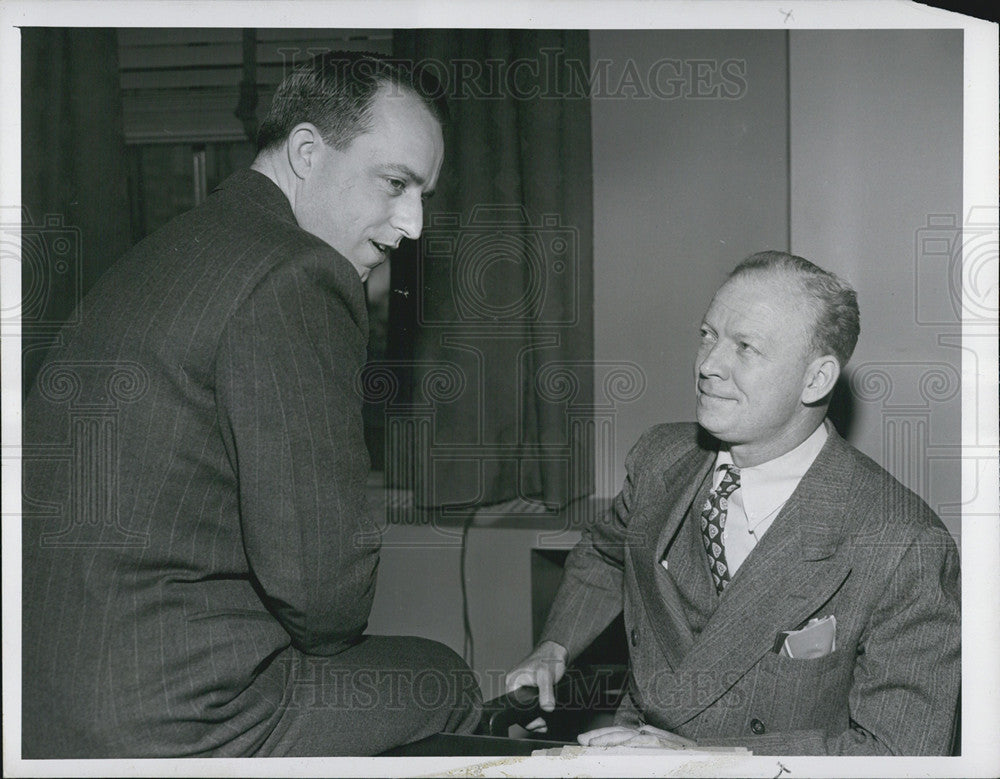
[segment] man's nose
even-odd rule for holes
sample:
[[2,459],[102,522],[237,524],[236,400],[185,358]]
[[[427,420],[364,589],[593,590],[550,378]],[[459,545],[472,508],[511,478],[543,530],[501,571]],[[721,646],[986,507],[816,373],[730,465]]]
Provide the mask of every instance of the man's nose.
[[704,376],[724,376],[728,370],[724,347],[721,342],[717,342],[705,348],[700,354],[698,366],[698,374]]
[[419,194],[415,193],[411,195],[408,194],[398,198],[391,222],[392,227],[402,233],[404,237],[411,239],[419,238],[422,230],[423,208],[423,201]]

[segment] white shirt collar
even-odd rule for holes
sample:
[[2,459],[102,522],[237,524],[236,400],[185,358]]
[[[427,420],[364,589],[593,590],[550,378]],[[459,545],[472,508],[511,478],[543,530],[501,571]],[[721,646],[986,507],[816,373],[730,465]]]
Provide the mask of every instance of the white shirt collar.
[[[742,502],[751,531],[781,508],[791,495],[820,452],[829,435],[824,422],[811,435],[795,448],[776,458],[752,467],[740,468],[740,491],[742,495]],[[720,450],[717,455],[713,480],[713,490],[721,482],[723,475],[722,466],[734,464],[729,450]]]

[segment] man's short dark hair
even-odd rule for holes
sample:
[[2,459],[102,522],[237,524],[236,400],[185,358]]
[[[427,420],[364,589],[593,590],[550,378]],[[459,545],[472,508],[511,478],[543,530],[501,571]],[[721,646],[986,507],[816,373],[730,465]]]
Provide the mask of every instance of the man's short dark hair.
[[258,132],[257,152],[278,148],[296,125],[308,121],[316,126],[325,142],[340,150],[346,148],[356,137],[369,129],[372,103],[378,90],[384,85],[396,91],[406,90],[419,97],[442,127],[447,122],[447,108],[439,82],[427,69],[415,69],[406,61],[389,59],[369,52],[334,51],[315,56],[307,63],[297,68],[281,82]]
[[745,259],[729,274],[730,278],[755,272],[772,271],[787,274],[800,283],[803,290],[815,303],[815,319],[812,338],[812,347],[820,354],[834,354],[843,368],[852,355],[860,332],[860,315],[855,290],[840,278],[801,257],[784,252],[770,250],[753,254]]

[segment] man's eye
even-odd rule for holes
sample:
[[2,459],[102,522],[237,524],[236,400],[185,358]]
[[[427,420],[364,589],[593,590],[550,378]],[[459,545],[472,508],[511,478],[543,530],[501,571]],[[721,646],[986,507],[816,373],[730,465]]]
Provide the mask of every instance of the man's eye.
[[738,348],[740,352],[747,353],[756,353],[757,351],[752,345],[746,342],[738,342]]
[[403,180],[395,178],[388,178],[387,181],[389,185],[393,190],[397,192],[401,192],[405,190],[406,186],[406,182]]
[[700,333],[700,337],[703,341],[706,340],[714,340],[714,334],[706,328],[701,328]]

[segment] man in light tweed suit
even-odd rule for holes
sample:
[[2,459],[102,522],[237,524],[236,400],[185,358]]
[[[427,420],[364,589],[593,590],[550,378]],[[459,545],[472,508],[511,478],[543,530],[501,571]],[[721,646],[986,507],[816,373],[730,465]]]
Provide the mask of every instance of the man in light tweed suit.
[[441,731],[469,732],[478,721],[479,691],[471,672],[452,650],[429,640],[364,635],[375,587],[379,535],[364,495],[368,464],[355,379],[365,359],[367,324],[363,281],[401,240],[421,234],[423,198],[434,188],[443,159],[442,108],[407,68],[364,55],[333,53],[316,59],[284,81],[261,128],[254,167],[229,178],[202,204],[135,246],[83,301],[81,325],[65,331],[65,345],[50,355],[25,406],[23,589],[23,756],[29,758],[372,754]]
[[581,735],[581,744],[744,746],[759,754],[916,755],[948,753],[960,683],[959,567],[956,547],[945,527],[924,502],[838,436],[825,417],[831,391],[860,333],[856,294],[838,279],[800,257],[765,251],[742,262],[716,294],[703,320],[695,370],[698,425],[665,424],[646,432],[628,455],[626,483],[606,516],[588,528],[570,556],[539,647],[508,676],[508,688],[538,685],[543,708],[552,709],[552,683],[623,608],[630,653],[630,684],[613,726]]

